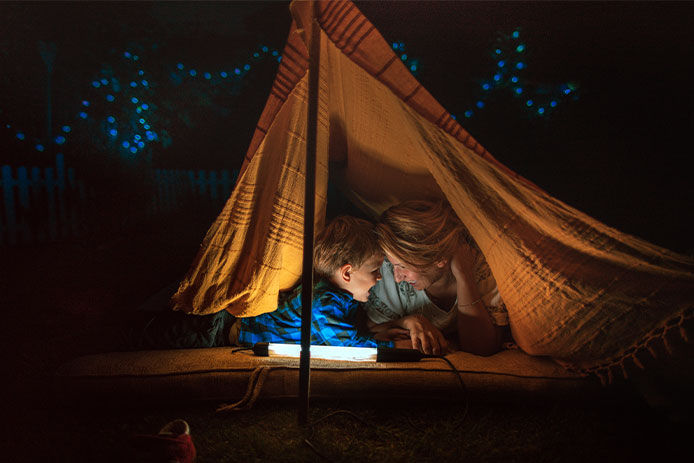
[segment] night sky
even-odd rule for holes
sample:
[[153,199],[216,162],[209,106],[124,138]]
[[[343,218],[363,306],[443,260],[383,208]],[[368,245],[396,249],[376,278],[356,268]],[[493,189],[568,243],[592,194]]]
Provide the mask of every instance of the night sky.
[[[400,40],[419,61],[419,80],[496,158],[558,198],[616,228],[680,252],[692,251],[689,228],[693,196],[689,168],[692,149],[688,138],[694,129],[692,81],[694,3],[424,2],[356,2],[389,42]],[[52,79],[54,128],[75,114],[74,106],[90,92],[89,84],[104,66],[113,65],[125,49],[146,45],[147,71],[165,81],[168,70],[178,62],[214,71],[240,63],[261,43],[281,50],[291,20],[286,3],[125,2],[121,3],[3,2],[0,6],[0,131],[1,165],[44,165],[52,159],[51,149],[41,154],[15,138],[16,127],[40,137],[46,130],[46,73],[37,47],[40,40],[55,42],[57,51]],[[165,167],[235,168],[239,165],[272,82],[277,63],[269,59],[257,64],[236,96],[210,96],[197,90],[179,94],[160,85],[172,114],[185,113],[189,120],[171,118],[168,126],[173,142],[168,149],[152,146],[152,164]],[[503,95],[490,99],[486,108],[467,121],[462,115],[480,93],[480,83],[493,72],[495,38],[518,29],[527,48],[525,78],[547,88],[566,82],[576,83],[578,99],[563,101],[549,117],[532,117],[518,100]],[[72,140],[63,147],[67,161],[88,163],[85,147]]]

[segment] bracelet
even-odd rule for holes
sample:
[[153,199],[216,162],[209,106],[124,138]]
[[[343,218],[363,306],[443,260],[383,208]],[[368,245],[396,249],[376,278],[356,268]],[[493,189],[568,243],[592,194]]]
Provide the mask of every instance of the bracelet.
[[458,304],[458,308],[468,307],[473,306],[482,301],[482,297],[480,297],[480,298],[472,302],[465,304]]

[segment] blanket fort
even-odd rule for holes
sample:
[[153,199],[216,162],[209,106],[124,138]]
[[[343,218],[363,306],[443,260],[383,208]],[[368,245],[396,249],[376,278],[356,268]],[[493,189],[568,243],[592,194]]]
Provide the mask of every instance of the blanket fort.
[[[320,55],[316,201],[316,229],[320,231],[325,219],[328,177],[360,209],[374,217],[388,207],[405,199],[442,197],[450,203],[486,257],[508,310],[512,333],[519,347],[528,354],[550,356],[571,370],[608,377],[643,363],[643,357],[655,353],[673,337],[688,343],[687,328],[694,315],[694,260],[651,244],[607,226],[552,197],[501,164],[469,135],[410,73],[376,29],[350,1],[319,1]],[[202,315],[224,310],[239,316],[250,316],[275,310],[279,291],[288,289],[300,279],[302,257],[304,186],[308,101],[308,42],[312,25],[312,2],[295,1],[290,5],[293,20],[275,81],[256,129],[234,191],[204,239],[199,252],[173,299],[175,309]]]

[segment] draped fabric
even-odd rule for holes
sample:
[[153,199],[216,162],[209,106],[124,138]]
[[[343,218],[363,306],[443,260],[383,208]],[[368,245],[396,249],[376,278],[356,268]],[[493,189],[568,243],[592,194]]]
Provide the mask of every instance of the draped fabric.
[[579,372],[606,375],[629,362],[640,365],[643,352],[655,352],[654,344],[667,343],[670,336],[687,341],[687,327],[694,315],[694,261],[607,226],[556,199],[502,165],[469,135],[411,74],[375,28],[350,1],[319,1],[315,10],[312,2],[294,1],[290,7],[294,18],[272,90],[255,132],[235,190],[204,239],[200,251],[173,299],[175,309],[203,315],[225,309],[238,316],[251,316],[276,309],[278,292],[292,287],[300,278],[303,228],[303,199],[308,103],[308,40],[312,27],[320,27],[320,58],[317,152],[316,229],[320,229],[325,218],[328,178],[357,206],[374,217],[388,207],[405,199],[446,197],[486,257],[508,310],[512,333],[519,347],[530,355],[546,355]]

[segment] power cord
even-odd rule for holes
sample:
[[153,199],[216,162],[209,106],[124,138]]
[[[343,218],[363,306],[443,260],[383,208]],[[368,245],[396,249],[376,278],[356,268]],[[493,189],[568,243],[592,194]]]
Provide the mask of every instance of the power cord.
[[[367,426],[373,426],[373,424],[368,422],[351,411],[345,410],[338,410],[328,414],[308,425],[310,433],[303,441],[315,454],[324,460],[330,460],[327,456],[320,452],[316,445],[311,442],[315,433],[315,426],[329,418],[341,414],[346,414],[356,419]],[[469,392],[462,377],[462,371],[458,370],[452,362],[446,356],[436,356],[432,355],[426,357],[440,359],[447,363],[458,379],[464,395],[464,409],[461,420],[462,422],[466,419],[469,409]],[[413,423],[410,417],[408,417],[408,422],[414,429],[418,430],[422,429]]]
[[251,351],[252,353],[253,349],[250,347],[235,347],[237,348],[232,348],[231,352],[234,353],[245,351]]

